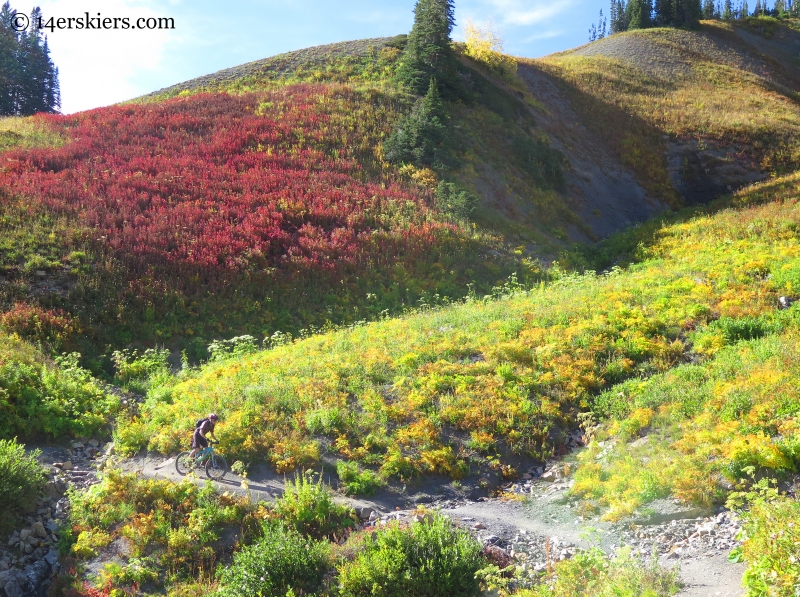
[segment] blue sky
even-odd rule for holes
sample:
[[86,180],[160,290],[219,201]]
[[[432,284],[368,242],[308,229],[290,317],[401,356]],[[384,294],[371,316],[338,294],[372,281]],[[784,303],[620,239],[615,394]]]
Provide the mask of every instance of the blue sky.
[[[182,0],[39,0],[45,17],[75,17],[100,12],[103,17],[173,17],[176,24],[175,31],[98,31],[58,30],[47,33],[54,61],[59,68],[64,112],[69,113],[114,103],[210,72],[283,52],[326,43],[407,32],[412,25],[414,0],[242,0],[238,1]],[[490,18],[506,40],[505,51],[511,54],[534,57],[586,43],[588,27],[605,1],[583,0],[562,0],[557,3],[540,0],[456,0],[457,27],[453,38],[460,39],[460,27],[467,17],[480,24]],[[11,5],[23,14],[30,9],[17,0]]]

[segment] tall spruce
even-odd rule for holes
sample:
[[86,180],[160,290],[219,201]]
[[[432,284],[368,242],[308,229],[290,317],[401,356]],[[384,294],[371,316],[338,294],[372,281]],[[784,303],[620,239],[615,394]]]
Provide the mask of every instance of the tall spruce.
[[401,164],[413,164],[417,166],[436,166],[441,160],[443,143],[446,131],[447,115],[435,78],[430,78],[427,93],[416,101],[410,114],[402,119],[396,129],[384,144],[384,155],[389,162]]
[[652,18],[651,20],[652,7],[651,0],[630,0],[627,5],[626,9],[627,27],[629,30],[638,29],[644,29],[652,26]]
[[60,90],[58,80],[58,71],[51,59],[47,39],[36,25],[41,21],[42,14],[39,8],[34,8],[29,15],[31,25],[27,32],[16,32],[10,26],[16,12],[7,1],[0,9],[0,115],[30,115],[39,112],[56,112],[60,107]]
[[459,88],[456,59],[451,47],[450,35],[455,24],[453,0],[417,0],[414,10],[414,24],[409,34],[403,56],[397,72],[398,81],[417,95],[424,95],[432,78],[437,80],[443,93],[448,96],[458,95]]
[[733,11],[732,0],[725,0],[724,7],[722,11],[722,19],[729,20],[733,18]]
[[628,22],[626,16],[626,2],[623,0],[612,0],[611,32],[616,33],[625,32],[628,28]]
[[715,7],[714,0],[703,0],[702,9],[702,15],[704,19],[713,19],[716,15],[716,11]]

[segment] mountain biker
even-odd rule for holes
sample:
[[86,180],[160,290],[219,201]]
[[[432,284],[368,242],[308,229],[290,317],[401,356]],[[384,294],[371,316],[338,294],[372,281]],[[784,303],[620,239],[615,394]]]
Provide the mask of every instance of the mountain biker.
[[211,413],[204,419],[198,421],[193,433],[192,442],[192,450],[190,454],[190,458],[192,457],[201,449],[208,448],[208,440],[205,434],[209,434],[214,443],[218,441],[214,433],[215,425],[219,420],[219,418],[215,413]]

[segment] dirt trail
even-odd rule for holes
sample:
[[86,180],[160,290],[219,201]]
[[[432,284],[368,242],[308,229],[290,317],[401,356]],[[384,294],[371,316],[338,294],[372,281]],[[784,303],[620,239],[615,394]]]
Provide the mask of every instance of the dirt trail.
[[[569,478],[558,479],[553,483],[536,480],[526,481],[511,488],[520,499],[480,497],[477,502],[466,498],[466,491],[454,492],[450,483],[434,492],[428,485],[424,490],[437,496],[398,489],[384,490],[372,499],[354,499],[339,495],[337,499],[356,507],[372,509],[382,519],[411,517],[415,502],[437,509],[471,529],[477,538],[522,555],[531,570],[541,570],[547,558],[558,559],[571,556],[577,548],[599,547],[608,553],[614,553],[618,548],[628,546],[648,558],[657,548],[661,565],[680,567],[680,578],[684,586],[678,597],[740,597],[744,594],[741,585],[745,565],[728,563],[727,558],[738,524],[725,513],[700,512],[696,509],[678,506],[671,500],[662,500],[652,505],[650,518],[613,524],[596,519],[584,520],[574,511],[577,504],[568,499]],[[252,468],[248,481],[251,498],[270,501],[282,494],[285,479],[264,466]],[[175,470],[174,459],[146,454],[123,462],[124,469],[148,476],[177,480],[181,478]],[[243,493],[242,478],[229,472],[222,481],[216,482],[221,490]],[[702,536],[702,527],[716,528]],[[205,482],[205,473],[200,472],[198,482]],[[647,533],[648,539],[637,539],[643,533]],[[681,550],[674,546],[686,544]],[[686,540],[690,532],[694,538]]]

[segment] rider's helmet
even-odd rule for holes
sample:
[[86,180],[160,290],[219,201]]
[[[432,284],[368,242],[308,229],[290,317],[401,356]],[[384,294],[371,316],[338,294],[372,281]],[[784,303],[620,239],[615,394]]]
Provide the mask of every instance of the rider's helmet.
[[212,413],[208,416],[208,419],[215,422],[219,420],[218,414]]

